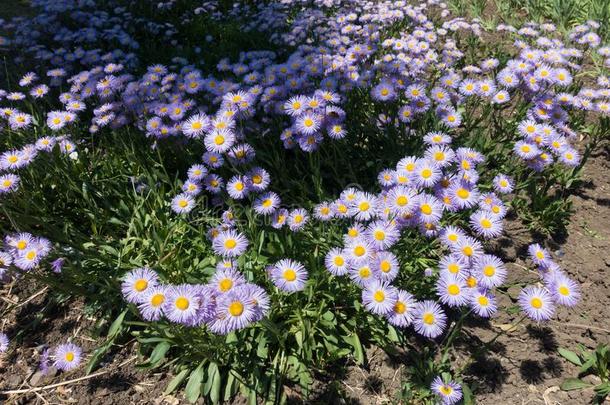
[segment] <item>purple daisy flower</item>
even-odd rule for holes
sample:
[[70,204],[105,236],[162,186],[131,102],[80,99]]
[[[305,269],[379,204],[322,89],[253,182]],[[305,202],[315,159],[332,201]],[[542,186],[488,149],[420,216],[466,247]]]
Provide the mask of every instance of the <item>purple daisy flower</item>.
[[250,290],[242,288],[237,288],[218,298],[214,319],[209,323],[210,330],[215,333],[225,335],[232,331],[242,329],[252,323],[256,316],[256,311],[254,303],[250,295]]
[[148,321],[156,321],[160,319],[163,313],[163,305],[166,300],[166,293],[167,287],[160,285],[149,287],[143,295],[142,299],[139,301],[138,308],[142,317],[143,318]]
[[82,355],[82,349],[76,345],[71,343],[67,343],[59,345],[54,351],[53,354],[54,361],[53,365],[58,369],[63,371],[67,371],[71,370],[75,368],[80,364]]
[[461,400],[463,395],[461,387],[457,382],[451,381],[444,382],[440,376],[437,376],[432,382],[430,387],[432,391],[438,395],[444,405],[451,405],[456,403]]
[[238,257],[246,252],[248,245],[248,239],[242,234],[232,229],[224,231],[222,231],[213,239],[212,248],[216,254],[226,257]]
[[307,284],[308,274],[304,266],[300,263],[290,259],[282,259],[272,266],[269,275],[276,287],[283,291],[290,292],[294,292],[303,290]]
[[126,274],[121,285],[121,289],[124,299],[128,302],[136,304],[142,302],[148,289],[158,285],[158,275],[154,271],[146,267],[135,269]]
[[427,300],[417,304],[413,313],[413,324],[416,332],[428,338],[436,338],[442,334],[446,326],[447,317],[440,306],[435,301]]
[[347,256],[344,251],[340,248],[333,248],[326,254],[325,259],[325,266],[328,271],[335,276],[339,276],[347,274],[348,270],[348,260]]
[[528,317],[537,322],[550,320],[554,314],[555,310],[555,306],[553,302],[553,298],[546,288],[534,286],[526,286],[521,292],[518,299],[519,305]]
[[412,294],[402,290],[398,290],[397,298],[393,308],[386,316],[390,324],[397,327],[404,328],[410,325],[413,320],[413,311],[417,303]]
[[380,315],[385,315],[391,313],[398,298],[398,290],[386,282],[379,280],[375,280],[365,286],[362,292],[362,300],[366,309],[375,314]]
[[478,315],[484,318],[488,318],[492,316],[497,310],[497,306],[496,301],[494,296],[486,290],[482,289],[473,289],[470,295],[469,303],[472,310],[474,312]]
[[569,307],[575,306],[578,302],[581,295],[579,286],[576,282],[565,275],[565,274],[556,272],[548,284],[549,290],[550,290],[554,300],[557,304]]
[[183,284],[182,285],[170,286],[165,290],[165,302],[163,303],[162,310],[166,317],[173,322],[191,326],[197,322],[197,315],[200,305],[200,297],[196,288],[191,285]]
[[8,349],[9,344],[9,340],[7,335],[3,333],[0,333],[0,353],[3,353],[7,351]]
[[469,289],[464,279],[458,275],[456,275],[449,273],[442,273],[436,284],[436,290],[441,302],[452,307],[462,306],[466,304],[470,298]]

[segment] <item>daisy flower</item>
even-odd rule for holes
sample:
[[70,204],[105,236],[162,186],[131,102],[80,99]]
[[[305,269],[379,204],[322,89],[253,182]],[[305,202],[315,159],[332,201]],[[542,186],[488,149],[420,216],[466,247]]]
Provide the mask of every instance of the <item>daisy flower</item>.
[[448,273],[442,273],[436,284],[436,290],[441,302],[452,307],[461,306],[465,305],[469,301],[470,295],[467,286],[462,277]]
[[427,300],[422,302],[417,303],[413,312],[413,321],[412,323],[416,332],[428,338],[436,338],[442,334],[446,326],[447,317],[439,305],[435,301]]
[[495,297],[490,293],[486,290],[482,289],[475,289],[471,290],[469,304],[474,313],[484,318],[488,318],[494,315],[497,310],[497,306]]
[[254,201],[253,206],[254,210],[257,214],[264,215],[269,215],[279,208],[280,202],[280,198],[276,193],[272,192],[268,192],[261,195]]
[[573,280],[561,273],[557,273],[551,280],[548,286],[555,302],[560,305],[571,307],[575,306],[578,302],[581,296],[578,284]]
[[413,311],[417,303],[412,294],[402,290],[398,290],[396,301],[391,311],[385,315],[389,323],[397,327],[404,328],[410,325],[413,320]]
[[181,284],[183,285],[169,286],[165,293],[165,301],[163,305],[162,310],[165,315],[170,322],[180,323],[186,325],[192,325],[197,323],[197,315],[200,305],[200,298],[195,287],[188,284]]
[[143,295],[138,304],[138,308],[142,317],[143,318],[148,321],[156,321],[161,319],[163,312],[163,305],[166,300],[166,287],[161,285],[149,287]]
[[435,393],[441,398],[442,404],[447,405],[451,405],[456,403],[460,401],[463,397],[461,386],[457,383],[453,381],[444,382],[440,376],[437,376],[432,382],[430,388]]
[[394,280],[398,274],[399,270],[399,263],[397,257],[393,253],[389,252],[377,252],[374,257],[370,264],[373,269],[374,269],[380,280],[390,282]]
[[177,195],[172,199],[171,203],[171,207],[174,212],[178,214],[189,213],[194,207],[195,201],[192,195],[187,193],[182,193]]
[[551,295],[546,288],[543,288],[535,286],[526,286],[521,292],[518,299],[518,302],[521,308],[529,318],[537,322],[544,321],[551,319],[555,311],[555,306]]
[[298,208],[291,211],[288,216],[286,221],[291,231],[296,232],[300,231],[306,225],[309,220],[309,216],[306,210],[302,208]]
[[362,300],[366,309],[375,314],[380,315],[385,315],[390,313],[393,309],[398,297],[398,290],[394,287],[385,282],[378,280],[376,280],[366,285],[362,292]]
[[514,184],[513,180],[509,177],[503,174],[499,174],[494,177],[493,182],[494,190],[500,193],[507,194],[512,192],[514,188]]
[[492,214],[491,212],[483,210],[479,210],[470,215],[470,227],[479,235],[487,239],[495,238],[500,236],[503,232],[502,225],[502,221]]
[[158,275],[154,271],[146,267],[142,268],[138,268],[131,271],[126,274],[121,285],[121,291],[125,300],[131,303],[141,303],[149,289],[158,285]]
[[214,252],[219,255],[226,257],[238,257],[246,252],[248,245],[248,240],[244,235],[234,230],[231,229],[220,232],[214,239],[212,245]]
[[216,271],[210,280],[208,284],[219,294],[224,294],[230,291],[235,287],[239,286],[246,283],[245,277],[238,271],[232,268],[224,268]]
[[60,344],[55,350],[53,354],[54,362],[53,364],[58,370],[67,371],[77,368],[81,361],[82,349],[72,343]]
[[382,220],[378,220],[369,224],[365,232],[365,236],[370,243],[378,250],[386,250],[395,244],[398,240],[400,236],[400,232],[392,224]]
[[335,276],[339,276],[347,274],[348,270],[348,258],[344,251],[340,248],[333,248],[326,254],[325,259],[325,266],[328,271]]
[[481,286],[489,289],[500,286],[506,278],[507,272],[505,265],[497,256],[487,255],[482,255],[476,258],[473,265],[474,275]]
[[256,309],[253,301],[250,296],[248,289],[239,288],[224,295],[219,298],[216,308],[215,319],[209,325],[211,331],[218,334],[225,335],[232,331],[242,329],[249,325],[256,318]]
[[227,183],[226,189],[230,197],[237,200],[244,199],[249,192],[247,185],[246,177],[241,176],[233,176]]
[[273,266],[270,271],[270,277],[277,288],[283,291],[290,292],[302,291],[305,288],[308,277],[307,271],[301,263],[288,259],[282,259]]

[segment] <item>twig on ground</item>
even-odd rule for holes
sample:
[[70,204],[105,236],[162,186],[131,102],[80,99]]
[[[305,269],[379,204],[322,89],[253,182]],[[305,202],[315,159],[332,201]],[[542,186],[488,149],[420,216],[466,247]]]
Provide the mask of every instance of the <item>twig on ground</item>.
[[[13,390],[3,391],[0,392],[0,395],[14,395],[19,394],[34,393],[63,386],[82,381],[97,377],[108,373],[114,370],[114,366],[112,370],[106,370],[95,373],[74,379],[69,380],[54,384],[26,389]],[[125,365],[133,361],[138,357],[134,356],[118,365],[116,368],[120,368]]]
[[572,327],[576,328],[589,329],[596,331],[603,332],[609,334],[610,334],[610,330],[594,326],[582,324],[572,323],[567,323],[555,321],[552,321],[553,324],[564,326]]

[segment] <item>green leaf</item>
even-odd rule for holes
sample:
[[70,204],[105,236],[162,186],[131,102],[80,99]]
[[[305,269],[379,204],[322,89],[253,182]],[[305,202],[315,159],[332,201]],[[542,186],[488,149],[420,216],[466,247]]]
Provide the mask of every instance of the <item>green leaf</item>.
[[563,348],[559,348],[558,351],[560,355],[572,363],[576,365],[581,366],[582,362],[579,356],[575,353],[569,350]]
[[169,349],[171,345],[167,342],[162,342],[158,344],[157,345],[151,354],[150,359],[149,357],[149,362],[153,367],[155,366],[164,359],[165,355]]
[[565,391],[575,390],[580,389],[587,388],[592,386],[592,384],[587,383],[577,378],[568,378],[561,384],[560,388]]
[[185,389],[185,396],[187,400],[192,403],[197,401],[201,394],[201,386],[203,378],[203,368],[204,364],[203,362],[191,373]]
[[90,374],[100,362],[103,357],[108,351],[113,343],[112,339],[103,344],[103,345],[95,349],[89,361],[85,370],[85,374]]
[[353,354],[356,361],[359,365],[363,365],[364,363],[364,352],[359,338],[357,334],[355,333],[347,337],[346,341],[354,348],[354,352]]
[[109,338],[112,338],[116,336],[120,331],[121,330],[123,321],[129,309],[125,309],[113,322],[110,327],[108,333]]
[[211,362],[208,367],[207,376],[207,378],[203,388],[203,392],[204,396],[209,394],[214,381],[215,376],[219,373],[218,366],[215,362]]
[[180,373],[176,375],[168,385],[164,392],[164,395],[168,395],[175,391],[181,384],[183,382],[187,375],[189,371],[189,369],[185,369],[180,372]]
[[235,384],[236,380],[235,377],[231,371],[228,374],[228,375],[225,387],[224,395],[223,400],[226,402],[230,400],[235,393],[235,388],[236,388]]
[[472,392],[470,388],[466,383],[462,384],[463,400],[463,405],[473,405],[475,404],[474,399]]

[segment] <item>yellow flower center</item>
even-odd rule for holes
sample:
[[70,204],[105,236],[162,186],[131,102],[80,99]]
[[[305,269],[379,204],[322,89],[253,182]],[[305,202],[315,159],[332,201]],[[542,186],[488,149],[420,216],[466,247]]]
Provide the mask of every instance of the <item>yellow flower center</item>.
[[183,208],[187,207],[188,203],[188,201],[184,199],[178,202],[178,205],[182,208]]
[[559,287],[558,291],[561,295],[565,296],[569,296],[570,294],[570,290],[565,286],[563,285]]
[[175,305],[178,309],[183,311],[189,308],[190,304],[189,300],[187,298],[183,297],[178,297],[175,301]]
[[359,274],[361,278],[365,279],[370,277],[371,275],[371,273],[370,268],[366,267],[362,267],[359,271]]
[[489,229],[492,225],[491,221],[489,219],[485,218],[483,218],[480,222],[481,226],[487,229]]
[[148,282],[144,279],[138,279],[134,284],[134,289],[139,292],[141,292],[147,289],[148,285]]
[[229,313],[233,316],[239,316],[243,313],[244,309],[244,307],[242,303],[238,301],[233,301],[229,306]]
[[532,307],[536,309],[538,309],[542,308],[543,304],[542,300],[540,298],[536,297],[533,297],[530,302]]
[[374,234],[374,238],[379,241],[383,241],[385,238],[386,237],[385,232],[384,232],[381,230],[376,230]]
[[219,135],[217,135],[214,139],[215,144],[217,145],[221,145],[225,143],[225,138],[223,136]]
[[450,386],[444,385],[440,387],[440,391],[445,395],[450,395],[453,391],[453,390]]
[[388,261],[385,260],[380,263],[380,268],[382,272],[386,273],[390,271],[391,269],[391,265],[389,261]]
[[430,205],[428,204],[423,204],[420,208],[421,212],[426,215],[430,215],[432,213],[432,209]]
[[469,191],[463,188],[459,188],[456,193],[459,198],[465,199],[469,197],[470,193]]
[[396,200],[397,205],[402,206],[406,205],[408,202],[408,198],[405,196],[399,196]]
[[226,292],[230,290],[231,289],[233,285],[233,281],[232,280],[228,278],[223,278],[219,283],[219,288],[222,292]]
[[428,312],[424,314],[422,319],[424,323],[428,325],[432,325],[435,321],[435,318],[433,314]]
[[356,246],[354,250],[354,254],[359,257],[363,256],[366,252],[366,249],[362,246]]
[[383,302],[385,299],[385,295],[383,291],[379,290],[374,293],[374,297],[373,297],[375,301],[379,302]]
[[432,171],[430,169],[426,168],[427,169],[423,169],[421,173],[421,176],[426,179],[430,178],[432,174]]
[[471,276],[467,278],[466,282],[468,286],[468,287],[473,288],[477,285],[477,281],[475,277]]
[[336,256],[333,261],[336,266],[343,266],[345,262],[345,260],[340,256]]
[[489,301],[487,297],[482,295],[480,296],[479,296],[477,300],[480,305],[483,306],[487,306],[489,303]]
[[397,301],[395,305],[394,306],[394,312],[398,314],[403,314],[406,310],[406,306],[403,302]]
[[450,295],[457,295],[460,293],[460,289],[458,285],[454,284],[452,284],[448,286],[447,290]]
[[284,279],[287,281],[291,282],[295,280],[297,276],[295,271],[292,269],[286,269],[283,274]]
[[71,362],[74,361],[75,356],[73,352],[67,352],[65,355],[65,359],[67,362]]
[[462,252],[467,256],[472,256],[474,252],[472,247],[470,246],[465,246],[464,248],[463,246]]
[[224,243],[225,248],[230,249],[232,249],[236,247],[237,243],[234,239],[227,239]]
[[164,303],[165,299],[165,298],[163,294],[154,294],[152,297],[150,302],[153,307],[158,307]]
[[494,266],[488,265],[489,266],[485,266],[483,270],[484,275],[488,277],[492,277],[495,273],[496,271]]
[[235,185],[235,189],[239,191],[242,191],[244,188],[244,184],[241,182],[237,182]]
[[361,202],[359,205],[359,210],[362,211],[368,211],[370,207],[370,205],[369,203],[365,201],[366,202]]

